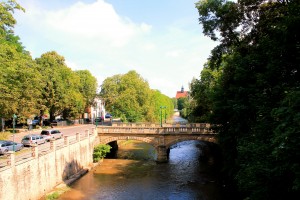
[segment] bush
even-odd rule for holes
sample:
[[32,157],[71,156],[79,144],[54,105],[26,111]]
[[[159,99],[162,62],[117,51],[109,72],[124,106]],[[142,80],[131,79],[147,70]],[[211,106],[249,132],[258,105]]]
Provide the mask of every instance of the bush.
[[105,144],[101,144],[101,145],[96,146],[94,150],[93,157],[93,161],[96,162],[97,162],[105,157],[107,154],[108,153],[110,152],[111,146]]

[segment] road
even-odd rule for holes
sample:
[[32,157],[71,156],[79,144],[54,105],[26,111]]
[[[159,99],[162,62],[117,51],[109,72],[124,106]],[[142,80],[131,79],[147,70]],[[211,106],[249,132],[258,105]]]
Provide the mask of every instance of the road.
[[[76,134],[77,132],[81,134],[84,134],[86,129],[90,131],[96,126],[92,124],[85,124],[83,125],[70,126],[60,127],[54,127],[51,129],[56,129],[60,130],[63,134],[65,136],[77,135]],[[40,134],[42,130],[35,129],[35,130],[28,131],[24,132],[18,133],[11,136],[11,140],[13,140],[13,136],[14,136],[14,141],[20,143],[23,137],[28,134]]]

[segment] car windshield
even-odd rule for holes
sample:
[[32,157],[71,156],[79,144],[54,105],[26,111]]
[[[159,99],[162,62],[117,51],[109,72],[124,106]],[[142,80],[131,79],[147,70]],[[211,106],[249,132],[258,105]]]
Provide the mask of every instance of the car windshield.
[[26,137],[26,136],[22,139],[25,140],[30,140],[30,137]]

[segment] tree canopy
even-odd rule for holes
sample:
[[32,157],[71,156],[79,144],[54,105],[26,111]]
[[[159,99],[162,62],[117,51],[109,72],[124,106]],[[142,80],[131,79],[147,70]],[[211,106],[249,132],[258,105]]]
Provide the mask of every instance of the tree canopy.
[[136,122],[143,122],[147,121],[152,122],[158,121],[159,117],[159,106],[163,105],[169,108],[167,115],[171,117],[171,113],[173,110],[173,104],[171,100],[159,92],[151,90],[147,81],[142,78],[136,71],[129,71],[128,73],[115,75],[111,77],[106,78],[101,86],[101,90],[100,95],[104,100],[106,104],[106,109],[112,113],[114,117],[120,117],[123,121]]
[[300,79],[299,75],[300,57],[300,32],[298,27],[300,23],[300,4],[297,0],[285,1],[241,0],[237,2],[233,2],[221,0],[206,0],[195,3],[200,15],[199,21],[203,26],[203,33],[212,39],[219,41],[219,45],[214,48],[207,64],[201,74],[200,80],[195,80],[191,92],[194,103],[193,115],[198,118],[210,119],[211,123],[219,124],[218,128],[220,145],[223,151],[224,161],[224,174],[227,181],[226,186],[230,188],[236,186],[239,192],[237,199],[291,199],[294,195],[299,196],[300,189],[299,140],[299,105]]
[[20,10],[25,11],[15,0],[8,0],[0,2],[0,92],[0,117],[10,119],[15,113],[18,117],[18,121],[23,123],[27,119],[35,115],[40,115],[46,112],[50,114],[50,119],[54,119],[54,116],[61,115],[65,118],[74,117],[84,112],[84,109],[92,105],[97,91],[97,83],[96,78],[92,76],[88,70],[76,71],[72,71],[65,63],[64,57],[58,54],[54,51],[45,53],[39,58],[33,60],[28,51],[23,47],[19,37],[15,35],[13,29],[16,22],[13,16],[14,10]]

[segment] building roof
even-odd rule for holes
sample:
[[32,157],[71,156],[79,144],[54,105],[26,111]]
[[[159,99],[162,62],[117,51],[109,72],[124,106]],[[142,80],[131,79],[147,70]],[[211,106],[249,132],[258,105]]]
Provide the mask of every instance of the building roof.
[[188,92],[186,91],[177,91],[176,95],[176,99],[184,97],[188,97]]

